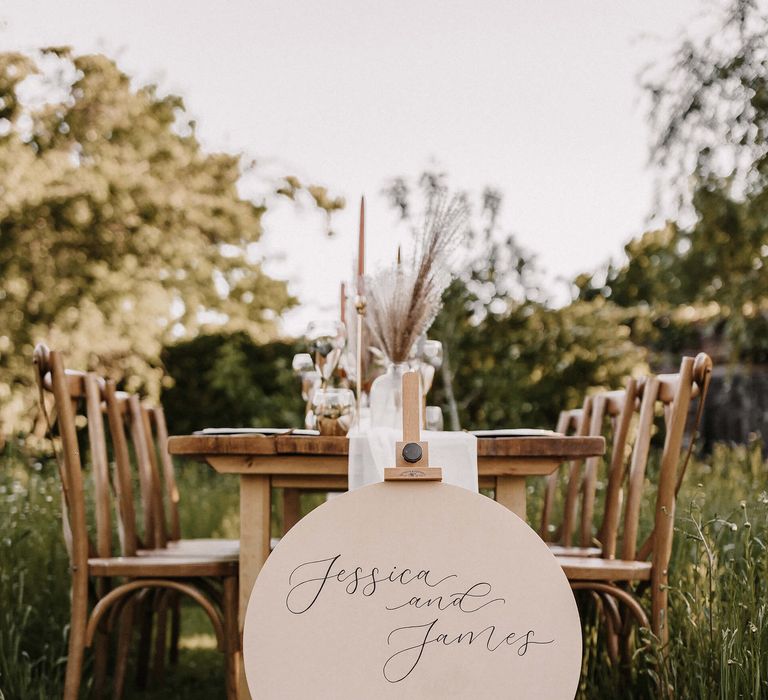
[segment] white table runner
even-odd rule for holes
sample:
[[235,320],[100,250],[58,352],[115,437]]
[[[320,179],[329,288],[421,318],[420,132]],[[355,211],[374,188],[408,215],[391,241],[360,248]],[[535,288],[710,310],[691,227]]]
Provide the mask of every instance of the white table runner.
[[[473,435],[464,432],[434,431],[422,431],[421,440],[429,443],[429,458],[430,466],[443,468],[443,481],[478,493],[477,438]],[[349,433],[349,491],[371,484],[383,481],[385,468],[395,466],[395,443],[402,439],[402,431],[389,428],[371,428],[358,433]]]

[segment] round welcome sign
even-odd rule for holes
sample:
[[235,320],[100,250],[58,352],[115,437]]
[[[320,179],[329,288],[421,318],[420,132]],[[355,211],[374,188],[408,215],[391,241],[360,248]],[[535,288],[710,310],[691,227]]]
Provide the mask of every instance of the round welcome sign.
[[336,497],[306,516],[285,536],[265,564],[252,591],[244,629],[244,661],[249,688],[255,700],[278,698],[574,698],[581,666],[581,628],[573,594],[559,565],[537,534],[509,510],[486,497],[438,482],[388,481]]

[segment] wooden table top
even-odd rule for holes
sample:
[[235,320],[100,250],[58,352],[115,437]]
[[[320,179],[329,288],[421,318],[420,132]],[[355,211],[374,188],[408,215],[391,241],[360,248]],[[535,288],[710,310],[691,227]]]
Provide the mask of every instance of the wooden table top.
[[[346,437],[277,435],[269,436],[254,434],[232,435],[198,435],[171,436],[168,442],[168,450],[174,455],[196,457],[233,455],[262,456],[274,455],[339,456],[348,455],[350,440]],[[530,437],[484,437],[477,440],[478,457],[545,458],[577,459],[603,455],[605,451],[605,440],[601,437],[589,437],[553,435]]]

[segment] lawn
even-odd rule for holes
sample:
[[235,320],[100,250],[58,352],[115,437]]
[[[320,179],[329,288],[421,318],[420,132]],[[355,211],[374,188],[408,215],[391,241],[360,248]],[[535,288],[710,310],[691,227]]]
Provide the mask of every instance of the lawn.
[[[641,634],[631,677],[607,665],[601,637],[588,602],[584,600],[585,622],[585,657],[579,698],[663,698],[672,687],[681,698],[768,698],[768,464],[762,459],[759,443],[740,447],[717,446],[711,455],[693,461],[678,501],[676,538],[671,569],[671,643],[666,661],[653,640]],[[60,529],[60,499],[55,462],[34,456],[20,446],[10,445],[0,460],[0,699],[47,699],[60,696],[65,663],[68,604],[67,560]],[[181,654],[179,667],[167,669],[166,684],[142,693],[130,687],[128,698],[213,698],[223,696],[223,663],[207,620],[195,606],[183,607]],[[182,526],[185,536],[237,536],[237,480],[218,477],[203,465],[187,462],[178,469],[182,503]],[[533,514],[540,499],[540,482],[528,485]],[[320,499],[307,496],[303,506],[308,509]],[[647,521],[652,509],[649,502],[643,509]]]

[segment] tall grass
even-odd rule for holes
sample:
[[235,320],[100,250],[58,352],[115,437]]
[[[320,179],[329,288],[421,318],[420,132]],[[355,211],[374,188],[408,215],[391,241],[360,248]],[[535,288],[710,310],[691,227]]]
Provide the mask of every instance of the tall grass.
[[[579,698],[709,698],[768,698],[768,465],[762,460],[759,444],[742,447],[718,446],[711,456],[693,462],[678,501],[675,544],[670,569],[670,643],[666,656],[648,633],[639,634],[631,672],[611,667],[607,660],[595,611],[584,605],[585,658]],[[0,699],[55,698],[61,695],[65,658],[69,606],[67,560],[61,535],[59,489],[54,464],[16,450],[7,452],[0,463]],[[237,478],[219,477],[203,465],[181,464],[178,473],[182,502],[183,528],[186,536],[237,536]],[[128,694],[132,697],[220,697],[223,687],[221,656],[204,643],[210,633],[203,618],[191,608],[184,611],[181,663],[178,669],[169,671],[168,685],[144,695]],[[646,529],[653,510],[650,498],[643,508]],[[317,501],[307,497],[305,508]]]
[[60,695],[66,654],[66,639],[69,620],[68,561],[61,533],[60,488],[53,469],[40,460],[26,459],[11,446],[2,464],[0,475],[0,696],[9,700],[18,698],[47,700]]
[[[585,630],[585,670],[579,694],[583,698],[688,698],[707,699],[768,698],[768,487],[768,465],[763,461],[759,443],[734,448],[718,445],[711,456],[693,463],[678,500],[675,541],[670,566],[669,615],[670,643],[666,650],[645,630],[638,637],[631,673],[610,666],[593,615]],[[650,527],[653,505],[649,498],[642,508],[646,530]]]

